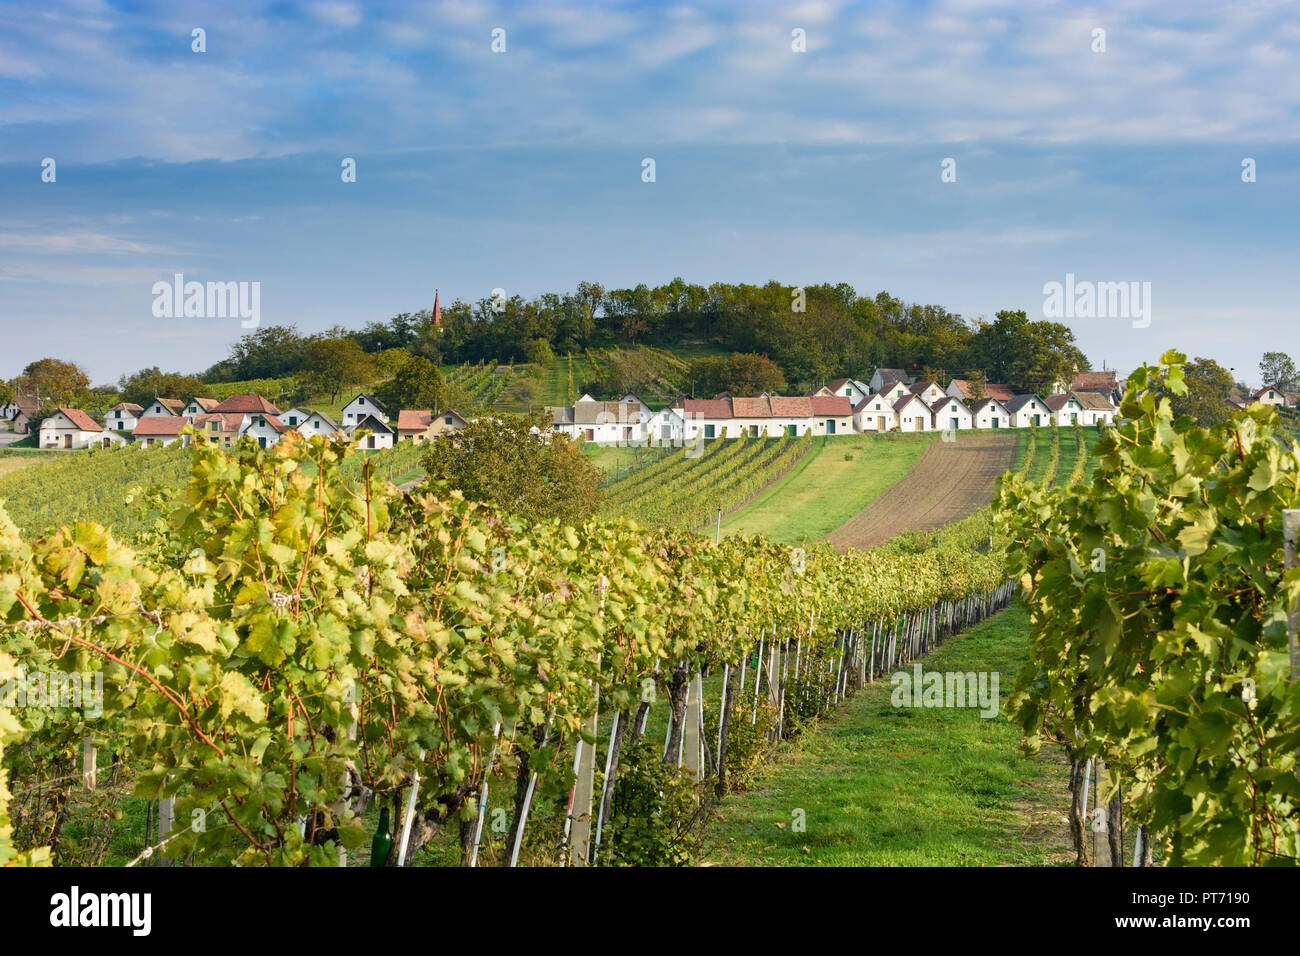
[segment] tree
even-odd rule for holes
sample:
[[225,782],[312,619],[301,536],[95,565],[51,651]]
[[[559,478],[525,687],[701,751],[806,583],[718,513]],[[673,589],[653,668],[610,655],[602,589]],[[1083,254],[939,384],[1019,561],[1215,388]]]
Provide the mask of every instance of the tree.
[[211,397],[211,391],[206,384],[193,377],[176,372],[163,373],[157,366],[140,370],[129,376],[123,376],[119,381],[120,401],[146,406],[156,398],[170,398],[185,401],[197,397]]
[[541,386],[536,380],[530,377],[521,377],[510,386],[510,398],[517,405],[526,407],[531,411],[533,405],[537,403],[541,395]]
[[6,405],[11,403],[15,400],[16,394],[12,385],[8,382],[0,381],[0,405]]
[[303,348],[305,367],[302,377],[313,390],[330,394],[332,403],[337,400],[338,394],[347,386],[363,384],[369,379],[373,371],[373,362],[354,338],[343,336],[335,337],[315,336],[307,340]]
[[529,345],[526,355],[528,362],[542,366],[549,366],[555,362],[555,354],[547,339],[537,338]]
[[731,355],[708,357],[694,361],[691,365],[689,376],[698,395],[711,395],[720,392],[727,392],[735,396],[755,395],[764,392],[779,392],[786,387],[785,379],[779,366],[766,356],[752,353],[736,353]]
[[977,369],[969,374],[967,378],[968,388],[972,402],[987,397],[985,372],[981,369]]
[[43,358],[26,366],[22,374],[15,382],[15,390],[32,394],[40,406],[77,406],[85,398],[91,381],[85,371],[77,364],[53,358]]
[[1185,395],[1169,395],[1174,416],[1191,415],[1201,427],[1209,428],[1224,421],[1231,416],[1232,408],[1227,404],[1234,384],[1230,372],[1210,359],[1198,357],[1183,367],[1187,390]]
[[471,500],[489,502],[532,524],[555,518],[566,524],[578,524],[595,514],[601,500],[598,470],[567,435],[551,434],[545,415],[516,416],[510,414],[476,419],[461,430],[432,440],[422,462],[430,481],[444,481]]
[[439,369],[427,359],[415,355],[406,361],[392,378],[378,387],[375,396],[392,414],[401,409],[421,409],[438,410],[444,407],[446,391]]
[[1291,358],[1285,353],[1276,351],[1264,352],[1259,368],[1263,386],[1272,386],[1283,391],[1300,391],[1300,374]]

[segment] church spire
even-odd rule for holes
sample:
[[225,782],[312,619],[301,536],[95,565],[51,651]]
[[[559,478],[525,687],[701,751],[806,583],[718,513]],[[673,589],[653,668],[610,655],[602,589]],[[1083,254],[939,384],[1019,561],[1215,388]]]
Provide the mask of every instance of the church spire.
[[442,328],[442,321],[438,295],[438,290],[435,288],[435,301],[433,311],[433,323],[435,327]]

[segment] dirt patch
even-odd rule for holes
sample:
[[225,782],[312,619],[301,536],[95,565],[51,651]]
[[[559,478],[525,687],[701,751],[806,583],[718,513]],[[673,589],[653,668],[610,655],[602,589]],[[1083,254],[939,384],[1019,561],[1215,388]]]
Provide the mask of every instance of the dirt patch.
[[827,540],[839,550],[870,547],[881,544],[904,531],[934,529],[961,519],[988,504],[992,497],[996,479],[1008,470],[1014,461],[1018,438],[1014,431],[1003,433],[958,433],[956,442],[933,442],[906,476],[885,490],[865,508],[830,534]]

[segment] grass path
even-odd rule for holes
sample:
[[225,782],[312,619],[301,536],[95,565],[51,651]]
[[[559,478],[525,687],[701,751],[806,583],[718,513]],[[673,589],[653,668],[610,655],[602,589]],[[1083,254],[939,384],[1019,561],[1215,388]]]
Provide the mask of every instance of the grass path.
[[723,521],[723,533],[762,533],[779,542],[796,543],[821,539],[860,511],[890,485],[905,477],[939,432],[892,438],[870,435],[846,435],[823,439],[821,448],[816,449],[745,507]]
[[[1018,750],[1019,733],[1003,714],[985,720],[976,709],[902,709],[891,706],[891,682],[879,680],[841,706],[832,718],[779,752],[769,771],[749,791],[728,796],[707,836],[706,859],[715,865],[951,866],[1064,864],[1070,862],[1066,765],[1054,750],[1030,759]],[[922,660],[924,670],[999,671],[1000,697],[1004,705],[1024,657],[1029,622],[1025,610],[1016,606],[946,642]],[[795,809],[806,813],[806,832],[794,832]]]

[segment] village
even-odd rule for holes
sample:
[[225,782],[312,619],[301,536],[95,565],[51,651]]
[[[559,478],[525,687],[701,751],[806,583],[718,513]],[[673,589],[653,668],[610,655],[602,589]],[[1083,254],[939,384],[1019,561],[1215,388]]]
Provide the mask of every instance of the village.
[[[839,377],[803,396],[785,396],[764,392],[756,396],[719,395],[705,399],[681,396],[657,411],[633,393],[605,402],[585,393],[571,406],[547,406],[544,414],[552,432],[595,444],[677,444],[724,437],[830,436],[856,434],[941,431],[950,434],[965,430],[1111,424],[1116,420],[1123,387],[1115,371],[1087,371],[1053,384],[1050,394],[1018,393],[1007,385],[952,378],[945,387],[935,380],[916,381],[902,368],[876,368],[868,381]],[[204,398],[155,398],[147,407],[123,402],[108,410],[101,421],[79,408],[63,408],[34,424],[34,402],[21,396],[0,408],[0,422],[11,432],[27,435],[35,425],[40,449],[102,449],[129,445],[146,449],[190,442],[189,427],[226,449],[245,438],[266,449],[290,434],[354,437],[366,451],[391,448],[400,441],[424,442],[464,428],[470,421],[453,409],[398,410],[395,416],[370,394],[361,393],[344,406],[340,422],[320,411],[298,405],[284,412],[259,394],[237,394],[220,401]],[[1295,408],[1300,395],[1267,385],[1248,395],[1235,391],[1229,404],[1237,408],[1256,403]]]

